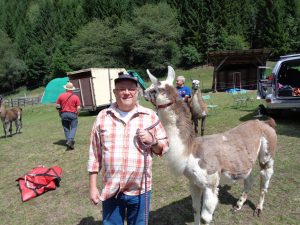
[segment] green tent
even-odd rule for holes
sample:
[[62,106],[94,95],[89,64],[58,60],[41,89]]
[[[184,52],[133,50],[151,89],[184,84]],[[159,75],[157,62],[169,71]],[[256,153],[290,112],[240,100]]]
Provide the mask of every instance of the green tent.
[[41,101],[42,104],[53,103],[55,103],[58,97],[61,93],[65,92],[65,90],[63,87],[69,80],[68,76],[63,78],[56,78],[50,81],[47,85],[44,91]]

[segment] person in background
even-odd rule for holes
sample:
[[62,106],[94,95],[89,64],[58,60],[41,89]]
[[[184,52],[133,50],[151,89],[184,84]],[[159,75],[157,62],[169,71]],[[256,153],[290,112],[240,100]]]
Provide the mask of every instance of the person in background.
[[176,80],[176,86],[178,94],[183,100],[184,101],[187,103],[188,103],[191,97],[191,91],[189,87],[187,86],[185,86],[185,77],[183,76],[178,76]]
[[79,98],[77,95],[73,94],[73,90],[75,90],[75,89],[74,85],[70,82],[63,86],[65,87],[63,88],[67,91],[61,94],[60,94],[56,102],[56,106],[59,111],[61,119],[62,124],[64,131],[66,142],[68,149],[72,150],[74,149],[75,141],[75,137],[77,129],[78,123],[78,117],[80,110],[81,103]]
[[[166,133],[155,112],[138,104],[137,100],[138,94],[137,78],[131,76],[125,73],[119,73],[119,77],[114,80],[115,85],[114,94],[117,101],[108,108],[100,111],[95,121],[92,129],[90,141],[89,156],[87,167],[89,174],[89,190],[91,202],[96,205],[101,201],[102,207],[103,225],[119,224],[123,224],[126,216],[128,225],[145,225],[145,214],[148,219],[151,193],[152,173],[152,160],[153,154],[160,156],[166,152],[168,147],[168,141]],[[97,187],[97,179],[99,171],[102,170],[102,186],[101,195]]]

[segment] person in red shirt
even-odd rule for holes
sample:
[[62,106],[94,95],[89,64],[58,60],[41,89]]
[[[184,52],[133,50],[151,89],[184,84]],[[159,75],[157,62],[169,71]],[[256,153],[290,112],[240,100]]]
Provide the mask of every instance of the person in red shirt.
[[80,110],[81,103],[79,97],[73,93],[75,89],[74,85],[70,82],[68,82],[64,87],[66,91],[65,93],[60,94],[56,102],[57,108],[59,111],[64,132],[66,140],[66,144],[68,148],[70,150],[74,149],[75,139],[75,135],[77,130],[78,122],[78,117]]
[[[114,94],[116,98],[116,102],[112,104],[109,108],[102,110],[98,115],[94,124],[91,135],[89,153],[89,157],[87,169],[89,173],[89,189],[91,202],[96,205],[101,201],[102,203],[103,225],[118,224],[124,224],[125,216],[127,219],[127,224],[136,225],[147,225],[151,193],[152,173],[151,174],[153,154],[158,155],[164,154],[168,148],[168,141],[166,133],[155,112],[138,104],[137,100],[138,96],[138,92],[137,79],[127,74],[119,74],[119,77],[114,80],[115,84]],[[102,169],[102,186],[101,195],[97,187],[97,176]]]

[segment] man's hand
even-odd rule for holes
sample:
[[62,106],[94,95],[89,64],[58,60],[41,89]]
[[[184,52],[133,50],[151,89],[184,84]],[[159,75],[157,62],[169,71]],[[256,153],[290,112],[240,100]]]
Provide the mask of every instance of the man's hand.
[[97,188],[97,179],[98,173],[96,172],[90,172],[89,175],[89,189],[90,195],[89,197],[92,203],[96,205],[100,202],[100,194]]
[[149,133],[150,132],[142,129],[138,129],[136,135],[137,133],[137,136],[141,139],[139,140],[145,144],[149,145],[153,143],[154,141],[155,143],[154,137]]
[[90,186],[90,199],[93,204],[98,205],[98,204],[100,201],[100,194],[97,188],[91,188]]

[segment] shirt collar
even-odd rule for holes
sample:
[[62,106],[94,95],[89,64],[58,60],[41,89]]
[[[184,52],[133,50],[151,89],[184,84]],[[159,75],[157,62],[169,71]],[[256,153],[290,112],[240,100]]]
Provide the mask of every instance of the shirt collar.
[[[134,113],[141,114],[139,113],[145,114],[149,114],[148,110],[146,110],[148,109],[142,106],[137,103],[135,108],[132,110],[137,111]],[[117,111],[117,105],[118,104],[114,103],[107,109],[107,112],[111,112],[115,114],[115,116],[118,112]]]

